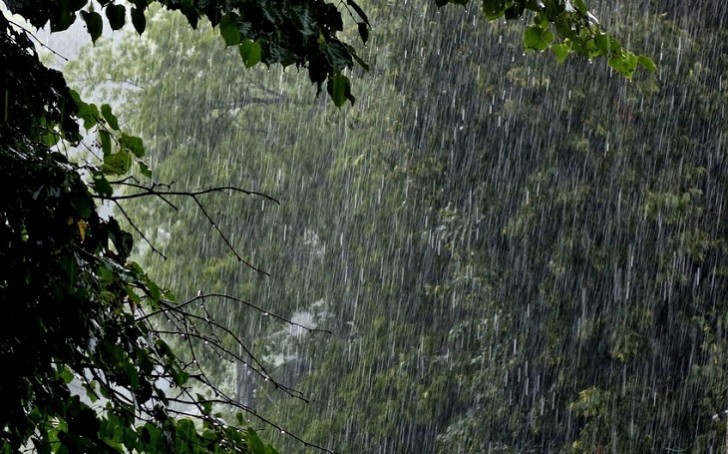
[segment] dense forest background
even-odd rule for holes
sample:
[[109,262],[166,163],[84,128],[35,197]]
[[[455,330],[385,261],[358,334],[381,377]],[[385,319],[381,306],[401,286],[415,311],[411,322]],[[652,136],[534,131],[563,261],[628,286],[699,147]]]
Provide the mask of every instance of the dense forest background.
[[[280,206],[260,198],[209,196],[203,202],[217,223],[213,227],[192,200],[181,201],[176,211],[163,203],[128,203],[127,211],[168,258],[142,246],[136,251],[150,274],[185,299],[203,291],[237,296],[304,324],[330,330],[331,334],[305,332],[223,298],[209,298],[204,307],[249,344],[278,380],[305,392],[309,404],[282,394],[238,364],[217,361],[213,354],[204,365],[243,401],[308,441],[343,452],[711,452],[725,445],[725,427],[710,417],[728,407],[728,281],[726,207],[727,6],[720,2],[594,0],[589,4],[603,26],[635,51],[654,57],[658,73],[639,73],[627,81],[602,62],[570,58],[560,65],[550,53],[525,53],[519,24],[485,23],[477,7],[439,9],[424,0],[399,1],[363,1],[374,29],[362,57],[372,64],[371,72],[357,76],[355,105],[340,110],[315,95],[316,89],[291,69],[240,68],[237,50],[220,51],[221,37],[206,27],[190,32],[180,19],[160,12],[150,19],[143,39],[100,39],[93,52],[66,66],[66,76],[80,88],[97,86],[87,97],[113,95],[124,126],[144,137],[156,181],[194,188],[233,185],[263,192],[279,200]],[[260,432],[285,452],[301,452],[299,442],[267,431]],[[241,264],[215,228],[219,228],[244,258],[269,273],[269,278]]]

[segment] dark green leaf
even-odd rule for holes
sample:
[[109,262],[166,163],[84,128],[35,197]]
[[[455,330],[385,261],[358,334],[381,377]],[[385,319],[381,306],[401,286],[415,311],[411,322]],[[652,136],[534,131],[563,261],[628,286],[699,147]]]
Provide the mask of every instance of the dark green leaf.
[[110,155],[112,150],[111,147],[111,136],[107,131],[103,130],[99,130],[98,133],[99,140],[101,144],[102,150],[104,155]]
[[610,55],[610,40],[608,35],[598,32],[594,35],[594,41],[597,48],[601,53],[603,55]]
[[105,176],[101,173],[95,173],[93,176],[93,186],[96,193],[97,194],[102,197],[110,197],[113,193],[113,189],[108,181]]
[[94,12],[81,11],[81,15],[86,24],[88,32],[91,38],[94,43],[101,35],[103,30],[103,22],[102,18],[98,13]]
[[84,219],[89,219],[95,208],[92,199],[88,195],[84,193],[85,194],[79,194],[74,197],[71,202],[72,206],[74,207],[79,218]]
[[76,114],[78,118],[83,120],[85,129],[89,130],[97,124],[100,117],[100,113],[96,105],[85,103],[75,91],[71,91],[71,95],[75,102],[77,110]]
[[249,68],[255,65],[260,61],[262,52],[260,44],[256,42],[249,39],[245,39],[240,43],[239,48],[240,54],[242,58],[244,65]]
[[267,454],[265,446],[263,442],[257,434],[251,427],[246,431],[248,447],[250,450],[251,454]]
[[114,219],[112,217],[108,224],[109,226],[109,236],[120,258],[121,262],[125,262],[129,256],[133,247],[133,237],[127,232],[122,230],[118,225],[118,222]]
[[491,20],[496,19],[500,17],[505,13],[506,5],[506,0],[483,0],[482,7],[483,5],[483,11],[487,19]]
[[549,28],[542,28],[536,25],[528,26],[524,33],[524,44],[527,49],[532,50],[541,51],[549,47],[549,46],[553,40],[553,35]]
[[358,31],[363,43],[367,43],[369,36],[369,27],[366,23],[362,22],[361,22],[357,24],[358,28]]
[[370,23],[367,16],[363,10],[357,3],[352,0],[347,0],[347,5],[348,5],[354,9],[362,20],[368,25],[370,25]]
[[122,28],[125,22],[126,12],[124,5],[109,4],[105,9],[105,13],[110,25],[113,30],[118,30]]
[[66,366],[64,365],[63,364],[57,372],[58,377],[62,379],[65,384],[69,383],[73,380],[74,376],[73,372]]
[[651,72],[655,72],[657,68],[653,60],[647,56],[641,55],[637,57],[638,64]]
[[59,10],[56,16],[51,19],[51,32],[57,32],[67,30],[76,20],[76,13],[65,8]]
[[144,9],[137,6],[136,7],[132,7],[131,12],[131,17],[132,23],[135,29],[140,36],[145,31],[146,25],[146,18],[144,13]]
[[559,63],[563,63],[568,56],[570,52],[569,47],[565,44],[558,44],[551,47]]
[[78,273],[78,265],[74,254],[65,254],[61,256],[59,262],[61,267],[65,273],[69,283],[71,286],[75,286]]
[[341,74],[337,74],[328,80],[327,90],[333,101],[336,106],[340,107],[345,104],[348,99],[353,104],[355,99],[351,93],[351,87],[349,79],[345,76]]
[[111,154],[106,154],[104,157],[103,169],[106,174],[113,175],[122,175],[128,172],[131,167],[132,162],[131,155],[125,151],[121,151]]
[[140,173],[147,178],[151,178],[152,176],[152,172],[151,170],[145,162],[141,161],[137,161]]
[[519,2],[519,3],[514,4],[507,8],[504,13],[507,20],[513,20],[520,19],[523,15],[525,7],[525,4]]
[[103,104],[101,107],[101,113],[103,117],[106,121],[109,126],[115,130],[119,130],[118,120],[112,112],[111,108],[109,104]]
[[219,24],[220,33],[227,47],[228,46],[236,45],[240,43],[241,37],[240,31],[238,27],[238,14],[230,13],[223,16]]
[[587,12],[587,7],[583,0],[573,0],[572,5],[584,16]]
[[139,159],[145,155],[145,151],[142,139],[138,137],[129,135],[123,132],[120,139],[120,146],[124,149],[130,152]]

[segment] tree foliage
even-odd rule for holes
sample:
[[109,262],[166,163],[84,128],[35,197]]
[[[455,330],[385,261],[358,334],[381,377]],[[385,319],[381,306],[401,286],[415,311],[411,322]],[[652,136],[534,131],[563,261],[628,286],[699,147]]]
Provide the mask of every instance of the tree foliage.
[[[183,198],[203,212],[203,222],[212,227],[223,241],[223,250],[237,263],[244,261],[199,197],[224,190],[258,196],[262,194],[233,187],[194,191],[178,190],[149,180],[151,173],[142,139],[125,131],[109,104],[89,104],[69,88],[60,73],[41,65],[28,31],[4,17],[0,19],[0,50],[5,64],[0,89],[4,107],[0,136],[2,200],[0,228],[3,260],[0,278],[0,297],[10,316],[3,319],[0,341],[0,360],[15,371],[0,378],[0,448],[11,453],[28,447],[40,452],[129,452],[275,452],[262,442],[243,414],[236,416],[240,429],[222,421],[218,403],[271,423],[255,410],[216,387],[197,358],[202,348],[243,365],[275,388],[298,397],[298,393],[280,384],[246,347],[247,341],[206,313],[201,303],[219,293],[190,296],[178,303],[172,293],[156,284],[130,257],[135,240],[122,226],[125,220],[144,242],[148,235],[129,218],[122,201],[152,196],[176,208],[172,199]],[[203,18],[216,28],[226,47],[236,47],[245,67],[261,63],[304,68],[320,93],[324,86],[336,106],[355,101],[347,71],[368,66],[340,36],[347,34],[344,18],[347,13],[361,42],[370,40],[370,21],[361,7],[352,0],[337,5],[323,1],[132,1],[130,5],[115,2],[4,0],[8,9],[37,27],[50,23],[52,31],[66,30],[80,16],[93,42],[101,37],[105,22],[113,30],[121,29],[129,17],[138,34],[146,32],[150,8],[155,3],[182,14],[194,29]],[[514,19],[533,11],[533,24],[525,30],[525,47],[536,50],[552,47],[561,61],[571,51],[593,58],[604,54],[619,72],[630,77],[637,65],[650,66],[649,61],[626,51],[591,20],[582,2],[567,3],[483,2],[486,17]],[[118,206],[115,215],[102,215],[101,200]],[[221,109],[207,121],[235,121]],[[331,175],[346,175],[347,164],[331,165]],[[82,147],[93,158],[81,160],[69,147]],[[223,295],[225,300],[250,307],[251,303]],[[96,137],[94,144],[82,141],[85,133]],[[554,45],[553,29],[561,39]],[[177,338],[184,350],[172,349],[177,342]],[[316,242],[310,234],[306,248]],[[399,394],[396,385],[386,392]]]
[[[183,36],[201,53],[187,61],[171,55],[148,75],[125,48],[77,67],[77,72],[140,82],[123,114],[151,142],[159,144],[158,168],[166,180],[181,180],[201,169],[215,182],[253,183],[281,198],[280,208],[244,200],[214,202],[237,214],[221,221],[242,245],[255,245],[277,285],[242,280],[223,243],[193,234],[207,227],[188,210],[173,219],[163,206],[136,210],[147,225],[163,222],[171,237],[169,262],[147,258],[163,281],[179,284],[190,294],[202,285],[271,302],[282,314],[309,312],[320,324],[336,328],[325,338],[283,333],[252,317],[223,308],[234,328],[267,346],[266,364],[307,393],[312,403],[276,399],[258,379],[240,379],[238,396],[275,411],[308,440],[346,451],[447,452],[643,452],[665,450],[709,451],[724,446],[725,427],[709,418],[725,405],[725,224],[722,220],[727,172],[722,152],[725,61],[725,8],[704,17],[673,16],[670,8],[633,5],[609,28],[628,37],[635,50],[662,56],[659,77],[624,81],[607,66],[570,58],[558,66],[538,55],[523,55],[519,23],[498,22],[482,28],[474,11],[436,10],[416,1],[393,6],[381,1],[367,10],[380,35],[372,34],[370,53],[378,70],[361,89],[360,102],[342,118],[334,109],[304,102],[301,85],[277,72],[254,74],[269,85],[252,85],[241,75],[216,72],[206,59],[215,34]],[[190,86],[205,86],[209,95],[202,103],[183,86],[172,89],[170,72],[186,73]],[[164,48],[170,33],[158,30],[147,49]],[[158,121],[162,110],[175,111],[173,122]],[[195,160],[193,150],[205,150],[205,159]],[[228,98],[224,86],[239,87]],[[257,227],[238,222],[250,218]]]
[[[370,66],[359,57],[355,48],[340,38],[345,29],[345,22],[338,5],[323,0],[307,1],[242,0],[220,2],[207,0],[183,1],[135,0],[131,2],[129,14],[134,28],[141,35],[146,29],[148,7],[153,4],[160,4],[171,10],[180,12],[195,29],[201,19],[207,19],[212,26],[218,28],[226,46],[237,46],[245,66],[249,67],[261,62],[267,65],[278,64],[306,69],[310,80],[320,93],[324,85],[336,106],[355,101],[346,71],[354,69],[355,63],[366,70]],[[649,57],[636,55],[622,46],[617,39],[603,31],[583,0],[510,1],[500,0],[484,0],[482,6],[485,18],[494,20],[504,17],[510,21],[532,16],[532,23],[524,31],[524,44],[527,49],[539,51],[551,48],[561,62],[572,52],[591,59],[602,56],[608,59],[610,66],[629,78],[640,65],[654,72],[654,64]],[[94,3],[81,0],[75,1],[6,0],[10,12],[21,15],[37,28],[49,23],[53,31],[66,30],[81,16],[93,41],[101,36],[104,20]],[[370,36],[371,24],[365,11],[353,0],[339,3],[354,23],[360,39],[365,45]],[[127,6],[112,0],[99,1],[109,27],[116,31],[124,27],[127,16]],[[438,7],[450,3],[466,5],[469,0],[436,0]]]

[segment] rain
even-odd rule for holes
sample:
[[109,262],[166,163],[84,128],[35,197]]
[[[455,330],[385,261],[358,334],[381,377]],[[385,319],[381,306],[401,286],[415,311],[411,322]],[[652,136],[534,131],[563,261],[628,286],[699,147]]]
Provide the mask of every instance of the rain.
[[[243,67],[236,48],[226,48],[218,32],[203,24],[194,32],[180,15],[155,11],[142,38],[130,30],[105,34],[94,46],[62,48],[74,56],[62,67],[69,84],[89,99],[111,99],[123,126],[144,139],[154,183],[182,191],[234,186],[254,193],[223,191],[166,201],[153,198],[124,202],[129,218],[165,257],[137,237],[134,260],[181,301],[199,298],[196,310],[230,330],[218,340],[230,346],[237,337],[250,351],[235,351],[240,360],[223,359],[210,348],[199,364],[226,392],[283,428],[277,431],[252,417],[248,423],[282,452],[320,452],[288,434],[333,452],[372,453],[724,452],[727,446],[725,413],[728,408],[728,259],[726,121],[728,63],[727,4],[722,2],[590,0],[590,17],[631,50],[655,60],[656,73],[640,69],[628,80],[604,61],[572,55],[560,64],[552,52],[526,52],[523,42],[524,21],[486,21],[479,5],[437,7],[433,1],[361,1],[373,25],[369,43],[356,49],[371,68],[348,71],[355,103],[338,108],[295,67]],[[352,21],[343,33],[354,43],[357,31]],[[301,400],[273,385],[279,383],[305,397]],[[250,372],[259,361],[269,375]],[[61,35],[46,42],[53,48],[66,38]]]

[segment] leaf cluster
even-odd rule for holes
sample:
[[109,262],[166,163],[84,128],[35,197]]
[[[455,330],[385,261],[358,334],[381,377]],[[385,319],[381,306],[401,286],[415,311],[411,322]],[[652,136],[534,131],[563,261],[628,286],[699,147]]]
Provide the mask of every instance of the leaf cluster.
[[[226,452],[275,453],[273,448],[262,443],[253,430],[227,425],[213,410],[213,405],[228,405],[242,412],[255,413],[221,393],[213,399],[191,394],[191,381],[214,390],[204,371],[176,356],[155,320],[173,309],[179,323],[169,334],[190,336],[205,332],[192,312],[179,309],[172,293],[158,286],[138,265],[128,260],[135,241],[113,216],[101,216],[95,200],[112,198],[117,178],[127,175],[135,167],[142,176],[151,174],[142,160],[145,153],[142,140],[123,131],[109,105],[88,104],[67,87],[61,74],[42,65],[26,32],[0,16],[0,55],[12,65],[0,73],[0,91],[4,99],[4,120],[0,125],[0,293],[0,304],[7,312],[0,322],[0,362],[11,366],[13,372],[0,375],[0,452],[17,452],[30,446],[40,453],[111,452]],[[96,164],[90,161],[78,164],[63,149],[84,144],[78,123],[98,137],[96,145],[86,146],[90,153],[101,152]],[[214,327],[213,320],[204,320],[204,327]],[[237,424],[247,425],[241,414]],[[220,343],[211,337],[213,346]]]
[[[307,69],[310,81],[316,85],[320,94],[324,85],[335,104],[341,107],[346,101],[355,102],[347,78],[343,73],[354,68],[355,63],[368,70],[368,65],[358,56],[354,48],[340,39],[339,35],[345,29],[342,13],[336,5],[323,0],[302,1],[254,0],[213,1],[209,0],[133,0],[130,12],[133,27],[140,35],[146,30],[146,15],[151,4],[156,3],[184,15],[191,26],[196,29],[201,19],[205,19],[218,28],[226,46],[238,46],[243,63],[248,68],[258,63],[292,65]],[[78,16],[82,18],[93,41],[97,40],[103,32],[103,17],[95,8],[95,4],[86,0],[62,1],[6,0],[10,11],[21,15],[38,28],[50,22],[52,32],[64,30],[74,23]],[[121,29],[126,22],[127,6],[113,0],[98,1],[112,31]],[[353,0],[348,0],[343,6],[356,23],[360,38],[365,44],[369,37],[370,23],[362,8]]]

